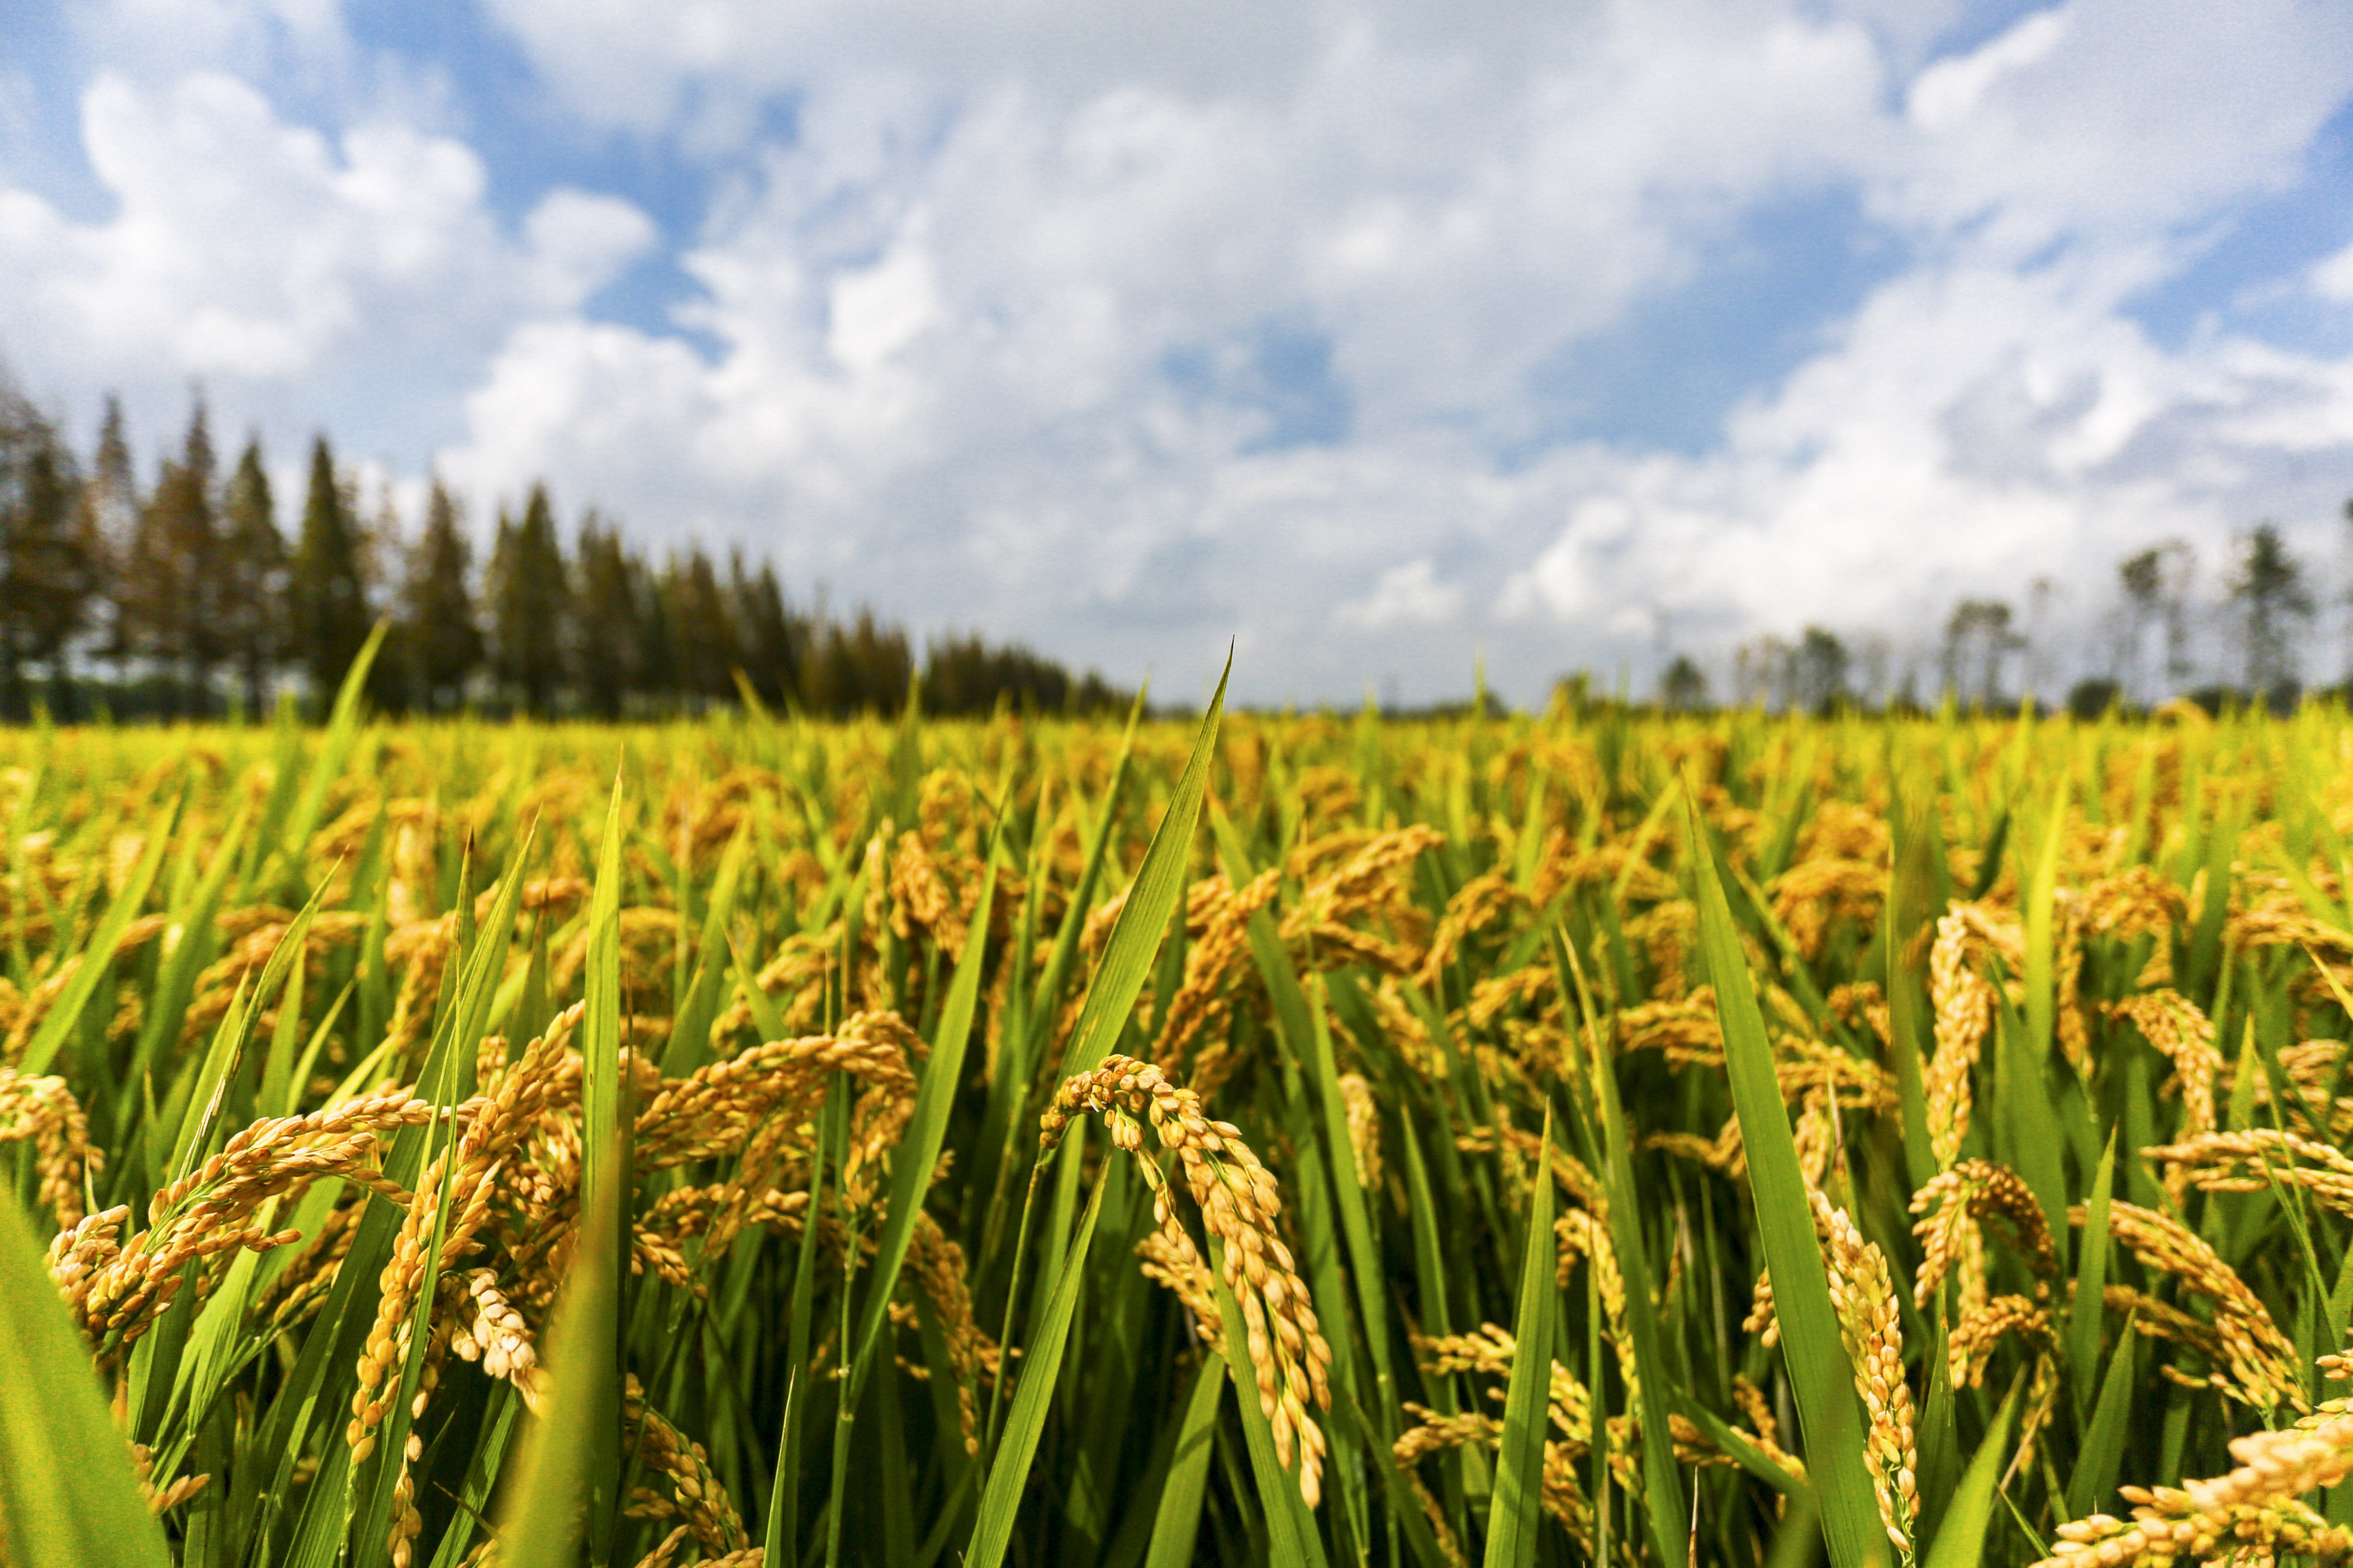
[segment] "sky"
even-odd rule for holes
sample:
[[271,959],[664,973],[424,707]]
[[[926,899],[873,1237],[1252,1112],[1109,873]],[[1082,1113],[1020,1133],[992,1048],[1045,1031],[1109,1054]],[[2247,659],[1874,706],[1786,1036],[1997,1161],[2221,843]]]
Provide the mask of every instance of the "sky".
[[[1490,685],[1527,704],[1572,668],[1646,688],[1671,652],[1697,657],[1725,695],[1739,644],[1824,624],[1901,666],[1930,658],[1950,605],[1973,594],[2030,604],[2049,644],[2094,650],[2122,556],[2169,537],[2188,541],[2211,600],[2247,528],[2275,521],[2330,596],[2353,572],[2353,7],[2279,0],[2075,0],[2046,7],[1919,0],[1580,0],[1577,4],[1301,0],[18,0],[0,9],[0,363],[87,446],[108,391],[121,395],[143,469],[177,437],[200,384],[224,445],[255,430],[290,480],[319,428],[413,521],[428,474],[460,489],[478,533],[543,478],[567,521],[596,506],[656,550],[693,542],[767,555],[801,603],[870,604],[921,630],[975,629],[1184,699],[1235,648],[1235,692],[1248,701],[1429,700]],[[2307,679],[2340,676],[2349,637],[2333,604],[2301,645]]]

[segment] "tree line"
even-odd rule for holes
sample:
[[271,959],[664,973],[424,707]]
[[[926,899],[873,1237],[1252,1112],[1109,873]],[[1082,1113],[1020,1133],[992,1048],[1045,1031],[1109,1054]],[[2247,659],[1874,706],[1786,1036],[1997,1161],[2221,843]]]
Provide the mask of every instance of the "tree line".
[[[2146,710],[2179,696],[2211,710],[2261,703],[2286,711],[2305,696],[2318,619],[2332,597],[2345,612],[2347,675],[2320,685],[2340,694],[2353,693],[2353,585],[2336,596],[2323,593],[2316,569],[2294,550],[2278,524],[2266,520],[2236,539],[2214,595],[2199,595],[2197,553],[2178,538],[2139,549],[2119,562],[2105,601],[2086,614],[2062,614],[2066,586],[2040,577],[2030,587],[2024,610],[2001,596],[1965,596],[1953,605],[1931,642],[1900,647],[1882,635],[1809,625],[1796,639],[1768,635],[1741,645],[1733,657],[1731,700],[1787,710],[1825,711],[1847,706],[1917,710],[1948,697],[1959,704],[1994,710],[2031,699],[2091,718],[2109,709]],[[1715,695],[1702,664],[1685,653],[1675,655],[1659,672],[1656,700],[1671,710],[1704,709]],[[2353,500],[2342,513],[2353,548]]]
[[[161,456],[151,485],[139,482],[119,401],[110,396],[94,451],[84,463],[47,414],[0,381],[0,717],[21,721],[38,705],[65,720],[96,713],[193,718],[261,711],[286,692],[314,703],[334,690],[378,618],[389,627],[368,681],[372,702],[394,713],[443,714],[464,710],[612,719],[691,712],[738,702],[746,689],[768,707],[837,717],[902,704],[919,668],[907,630],[866,607],[843,619],[789,600],[772,564],[730,551],[723,569],[700,543],[654,561],[594,509],[581,515],[568,545],[543,483],[533,485],[518,512],[501,508],[487,559],[479,563],[460,499],[436,477],[419,529],[407,538],[387,502],[372,520],[323,433],[313,439],[301,507],[288,533],[258,434],[227,466],[219,461],[201,392],[177,447]],[[1055,711],[1125,706],[1132,695],[1021,647],[954,634],[928,639],[922,663],[922,703],[930,712],[986,712],[1002,701]]]

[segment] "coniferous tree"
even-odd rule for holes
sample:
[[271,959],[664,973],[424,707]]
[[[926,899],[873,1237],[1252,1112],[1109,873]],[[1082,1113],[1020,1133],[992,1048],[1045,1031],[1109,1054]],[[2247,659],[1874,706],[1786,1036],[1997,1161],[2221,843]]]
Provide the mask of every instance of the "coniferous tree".
[[662,576],[661,597],[670,613],[670,634],[676,645],[679,695],[691,707],[726,700],[735,693],[735,667],[742,662],[735,649],[735,629],[729,620],[726,595],[719,592],[719,575],[699,544],[682,558],[673,554]]
[[0,679],[9,714],[24,714],[31,665],[42,666],[58,698],[64,698],[70,644],[84,625],[95,587],[90,545],[74,460],[51,423],[12,389],[0,385]]
[[166,700],[174,711],[203,713],[211,671],[221,657],[222,640],[217,622],[219,549],[214,455],[204,401],[198,396],[181,452],[162,463],[157,484],[140,511],[123,565],[122,601],[129,618],[132,647],[153,662],[166,678]]
[[773,566],[764,562],[756,574],[747,574],[740,548],[731,553],[729,592],[733,601],[739,654],[748,679],[762,701],[777,710],[798,695],[801,629],[790,614]]
[[437,475],[430,488],[424,528],[408,556],[401,597],[406,647],[414,673],[417,702],[427,711],[447,711],[462,704],[466,685],[483,661],[484,645],[470,583],[472,556],[455,500]]
[[667,707],[677,702],[681,689],[677,641],[670,612],[657,575],[643,555],[633,551],[625,552],[633,603],[638,614],[634,679],[636,689],[655,703]]
[[906,633],[902,627],[881,621],[870,607],[860,606],[854,623],[827,622],[814,642],[806,674],[807,704],[814,712],[845,718],[860,712],[887,711],[904,702],[914,668]]
[[606,525],[593,510],[583,520],[575,556],[578,584],[577,620],[584,632],[579,640],[578,672],[584,705],[592,715],[610,720],[621,716],[628,696],[639,684],[642,633],[639,572],[629,555],[617,531]]
[[543,485],[534,484],[519,523],[501,515],[490,570],[491,617],[497,670],[527,711],[536,714],[551,710],[566,678],[566,637],[570,606],[569,586],[551,506]]
[[142,505],[120,397],[109,393],[87,495],[95,572],[99,579],[100,623],[94,653],[113,665],[118,684],[124,679],[128,661],[136,655],[135,623],[127,597],[127,563]]
[[363,543],[352,498],[337,473],[326,437],[315,437],[301,525],[289,578],[287,619],[291,656],[307,678],[314,703],[322,706],[332,700],[369,633],[368,612],[361,557]]
[[268,704],[272,674],[283,653],[288,552],[276,516],[273,493],[257,434],[249,437],[226,489],[223,506],[225,528],[219,601],[219,625],[227,658],[242,686],[247,713],[259,716]]

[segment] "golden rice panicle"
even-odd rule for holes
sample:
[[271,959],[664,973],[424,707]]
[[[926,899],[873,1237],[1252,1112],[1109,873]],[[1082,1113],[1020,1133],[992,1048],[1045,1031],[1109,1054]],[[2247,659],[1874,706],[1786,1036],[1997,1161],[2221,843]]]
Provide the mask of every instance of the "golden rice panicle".
[[1948,1373],[1955,1386],[1982,1387],[1985,1372],[2000,1340],[2014,1334],[2040,1351],[2046,1352],[2054,1344],[2050,1311],[2023,1297],[2007,1293],[1964,1311],[1947,1336]]
[[535,1337],[523,1318],[499,1286],[496,1275],[488,1268],[471,1270],[464,1282],[471,1310],[470,1321],[453,1333],[450,1348],[460,1359],[479,1362],[485,1375],[512,1382],[522,1394],[527,1406],[536,1411],[544,1379],[537,1364]]
[[2168,1185],[2177,1184],[2176,1179],[2208,1192],[2262,1192],[2276,1184],[2300,1185],[2338,1214],[2353,1215],[2353,1161],[2334,1147],[2277,1129],[2252,1128],[2225,1132],[2208,1131],[2172,1144],[2143,1150],[2145,1159],[2169,1166]]
[[[2007,1236],[2012,1247],[2045,1282],[2058,1275],[2058,1257],[2042,1211],[2022,1179],[2011,1171],[1985,1160],[1972,1159],[1957,1163],[1924,1185],[1911,1199],[1910,1212],[1926,1216],[1912,1227],[1923,1245],[1924,1260],[1913,1285],[1915,1304],[1925,1309],[1956,1265],[1967,1267],[1984,1224],[1989,1222]],[[2038,1296],[2047,1291],[2047,1283],[2037,1284]]]
[[1935,1016],[1935,1051],[1927,1066],[1924,1085],[1931,1146],[1939,1168],[1951,1164],[1967,1132],[1971,1114],[1970,1077],[1990,1028],[1993,988],[1970,967],[1970,947],[1978,930],[1966,909],[1957,907],[1938,920],[1930,956],[1930,989]]
[[1499,1325],[1489,1321],[1471,1333],[1412,1338],[1411,1343],[1423,1358],[1420,1363],[1425,1369],[1441,1375],[1466,1372],[1508,1377],[1516,1346],[1513,1334]]
[[1338,1084],[1345,1109],[1346,1122],[1358,1184],[1368,1193],[1378,1193],[1381,1184],[1382,1166],[1378,1100],[1369,1081],[1360,1073],[1351,1072],[1340,1075]]
[[1281,1207],[1279,1185],[1231,1124],[1208,1120],[1194,1091],[1177,1087],[1155,1066],[1114,1054],[1096,1068],[1066,1079],[1041,1119],[1040,1153],[1054,1147],[1072,1118],[1088,1110],[1103,1114],[1113,1145],[1132,1153],[1155,1196],[1155,1221],[1165,1229],[1173,1215],[1169,1185],[1145,1151],[1139,1116],[1147,1120],[1162,1147],[1175,1153],[1208,1235],[1221,1245],[1223,1279],[1239,1303],[1262,1411],[1271,1426],[1278,1458],[1288,1468],[1297,1448],[1301,1492],[1312,1508],[1320,1500],[1324,1437],[1307,1407],[1329,1408],[1330,1348],[1322,1335],[1310,1294],[1275,1224]]
[[2238,1437],[2229,1445],[2237,1467],[2222,1477],[2189,1482],[2183,1488],[2124,1486],[2122,1495],[2135,1505],[2130,1522],[2103,1513],[2058,1526],[2059,1542],[2037,1568],[2154,1568],[2181,1560],[2266,1563],[2291,1556],[2341,1561],[2353,1548],[2353,1531],[2329,1522],[2300,1500],[2310,1490],[2340,1485],[2353,1470],[2353,1415],[2338,1413],[2291,1427]]
[[477,1250],[476,1236],[486,1225],[500,1168],[537,1125],[565,1054],[565,1038],[585,1015],[585,1005],[575,1004],[558,1016],[547,1031],[496,1078],[488,1095],[471,1101],[472,1119],[454,1149],[437,1156],[419,1182],[380,1279],[381,1292],[375,1321],[357,1365],[358,1390],[346,1434],[356,1463],[373,1453],[375,1429],[386,1414],[386,1395],[399,1382],[397,1366],[407,1352],[410,1310],[421,1291],[434,1228],[444,1222],[442,1195],[446,1185],[448,1200],[440,1255],[446,1267]]
[[[2130,996],[2108,1005],[2110,1016],[2132,1023],[2150,1044],[2174,1064],[2183,1110],[2181,1131],[2186,1137],[2212,1131],[2218,1127],[2214,1088],[2223,1067],[2213,1024],[2193,1002],[2169,988]],[[2177,1171],[2173,1178],[2178,1200],[2181,1175]]]
[[1913,1397],[1905,1373],[1900,1321],[1894,1286],[1881,1248],[1862,1237],[1849,1215],[1817,1190],[1811,1194],[1818,1233],[1823,1241],[1831,1298],[1868,1419],[1866,1452],[1886,1533],[1898,1549],[1908,1556],[1920,1505],[1915,1479],[1918,1464]]
[[[2218,1384],[2233,1397],[2261,1407],[2284,1403],[2302,1408],[2306,1403],[2296,1352],[2260,1299],[2202,1237],[2168,1215],[2118,1199],[2110,1205],[2111,1234],[2149,1268],[2174,1276],[2187,1288],[2208,1297],[2216,1307],[2211,1331],[2226,1362],[2229,1379]],[[2080,1205],[2069,1212],[2074,1224],[2085,1224],[2085,1210]]]
[[1274,901],[1281,886],[1281,871],[1270,868],[1237,891],[1222,875],[1194,884],[1190,897],[1203,910],[1198,934],[1187,949],[1182,982],[1162,1008],[1154,1047],[1155,1059],[1173,1070],[1197,1039],[1216,1040],[1232,1012],[1228,984],[1250,963],[1247,931],[1250,917]]
[[1197,1335],[1213,1354],[1224,1353],[1223,1318],[1216,1299],[1215,1279],[1190,1236],[1172,1209],[1136,1246],[1142,1275],[1173,1292],[1189,1313]]
[[675,1502],[642,1487],[632,1491],[626,1511],[634,1518],[683,1517],[686,1527],[708,1553],[720,1554],[744,1551],[749,1546],[749,1534],[702,1444],[691,1441],[670,1420],[648,1404],[637,1376],[628,1373],[623,1384],[623,1422],[630,1449],[646,1468],[666,1477],[675,1496]]
[[301,1239],[296,1231],[268,1232],[254,1217],[263,1204],[331,1176],[363,1182],[373,1173],[379,1131],[419,1124],[432,1117],[432,1107],[402,1092],[353,1099],[300,1117],[265,1119],[240,1131],[195,1172],[158,1191],[149,1202],[149,1228],[76,1280],[70,1302],[83,1325],[111,1353],[141,1336],[178,1293],[187,1262],[237,1248],[264,1251]]
[[[930,1300],[956,1379],[960,1433],[967,1454],[976,1458],[980,1450],[975,1386],[984,1361],[996,1350],[975,1319],[964,1252],[928,1214],[919,1214],[912,1231],[906,1266],[918,1289]],[[797,1194],[806,1203],[807,1193]]]
[[103,1153],[90,1143],[86,1114],[60,1076],[26,1076],[11,1068],[0,1067],[0,1142],[30,1140],[34,1144],[37,1181],[37,1202],[53,1214],[60,1229],[73,1227],[83,1216],[84,1172],[103,1168]]

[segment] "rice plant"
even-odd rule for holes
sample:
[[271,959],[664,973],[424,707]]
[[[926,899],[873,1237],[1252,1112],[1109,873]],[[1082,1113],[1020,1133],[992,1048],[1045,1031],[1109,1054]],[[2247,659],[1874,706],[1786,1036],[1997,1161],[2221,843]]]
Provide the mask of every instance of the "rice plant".
[[2353,733],[2338,712],[2157,723],[1568,715],[1419,721],[1208,712],[1196,723],[733,718],[655,728],[365,722],[352,686],[328,728],[32,731],[0,738],[0,1563],[247,1564],[1309,1564],[2189,1563],[2342,1559],[2353,1551],[2353,1416],[2335,1392],[2352,1321]]

